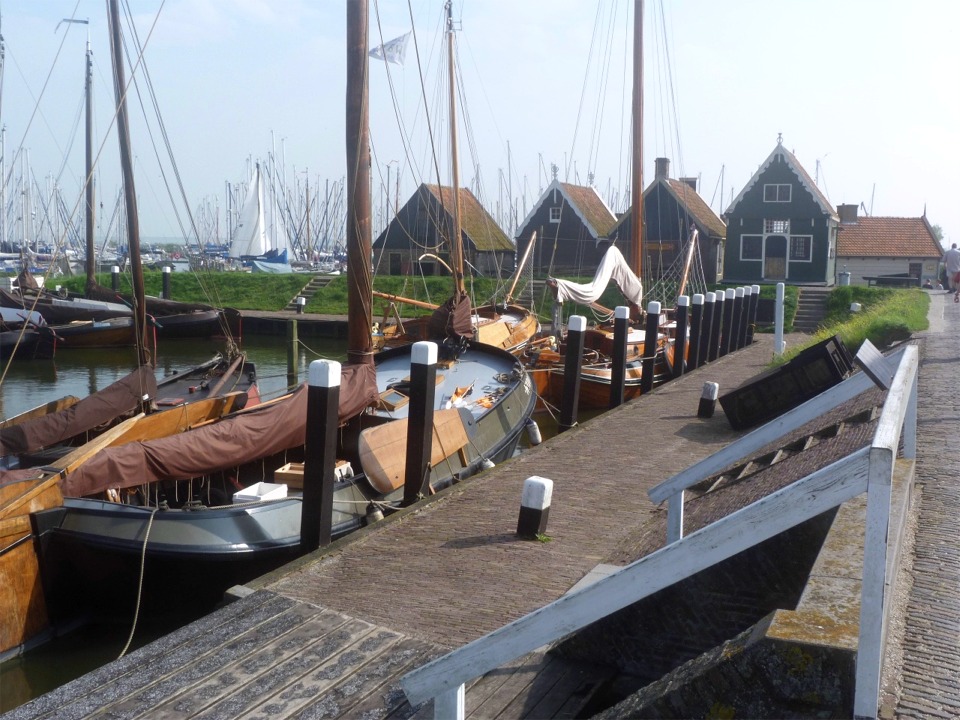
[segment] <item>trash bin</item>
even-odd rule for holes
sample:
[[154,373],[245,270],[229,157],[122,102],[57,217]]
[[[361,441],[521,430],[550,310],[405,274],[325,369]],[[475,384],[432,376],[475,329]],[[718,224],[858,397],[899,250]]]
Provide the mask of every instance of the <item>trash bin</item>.
[[839,276],[839,286],[850,286],[850,272],[844,271],[839,273],[838,278]]

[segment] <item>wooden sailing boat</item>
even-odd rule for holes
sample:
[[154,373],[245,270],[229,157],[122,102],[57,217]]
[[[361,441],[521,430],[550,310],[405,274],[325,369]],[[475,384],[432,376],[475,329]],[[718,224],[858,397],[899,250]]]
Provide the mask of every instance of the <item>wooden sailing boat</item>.
[[404,297],[375,292],[373,296],[388,300],[392,308],[400,303],[434,311],[436,315],[403,321],[395,311],[396,323],[382,326],[380,342],[383,347],[394,347],[420,340],[443,339],[444,326],[438,312],[451,318],[455,307],[460,316],[458,334],[515,354],[522,353],[541,330],[537,315],[529,309],[513,302],[512,295],[534,241],[529,244],[523,260],[518,264],[511,286],[502,303],[490,302],[470,309],[470,300],[465,288],[463,232],[461,220],[461,190],[459,182],[459,171],[454,50],[455,35],[452,14],[452,2],[448,0],[445,5],[446,19],[451,165],[451,187],[436,186],[429,191],[436,192],[442,206],[448,209],[449,224],[446,235],[452,266],[447,266],[454,279],[454,292],[446,307],[434,305]]
[[[247,581],[304,552],[300,544],[301,496],[295,491],[296,463],[303,462],[306,439],[307,388],[302,386],[289,395],[173,435],[109,444],[69,471],[59,483],[65,497],[62,507],[38,513],[37,525],[45,528],[41,569],[52,616],[63,621],[81,611],[131,612],[143,563],[143,602],[170,610],[177,607],[192,617],[209,611],[229,586]],[[342,368],[337,459],[342,470],[334,488],[332,528],[335,537],[360,527],[377,514],[395,509],[402,498],[412,348],[405,346],[373,356],[370,328],[370,220],[367,112],[367,0],[350,0],[348,7],[348,46],[347,163],[351,213],[348,217],[350,283],[347,363]],[[447,346],[448,360],[440,364],[437,387],[437,408],[429,486],[436,490],[511,456],[536,402],[532,383],[514,356],[488,346],[458,341]],[[232,494],[272,480],[286,485],[284,498],[229,504]],[[107,502],[104,493],[117,493],[126,503]],[[453,401],[455,391],[467,387],[476,389]],[[88,573],[95,573],[103,582],[90,584]],[[112,591],[106,596],[99,592],[108,580]]]

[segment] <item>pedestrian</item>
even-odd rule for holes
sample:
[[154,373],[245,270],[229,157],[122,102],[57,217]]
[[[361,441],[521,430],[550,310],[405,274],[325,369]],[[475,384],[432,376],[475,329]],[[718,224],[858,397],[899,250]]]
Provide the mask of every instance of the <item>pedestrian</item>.
[[948,286],[950,290],[954,291],[954,302],[960,303],[960,251],[957,247],[957,243],[953,243],[950,249],[945,252],[942,260],[945,266],[948,280]]

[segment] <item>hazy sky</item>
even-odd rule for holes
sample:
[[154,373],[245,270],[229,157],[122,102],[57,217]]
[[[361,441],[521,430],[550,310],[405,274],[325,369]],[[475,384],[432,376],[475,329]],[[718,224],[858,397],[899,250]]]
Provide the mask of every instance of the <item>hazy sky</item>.
[[[951,241],[960,241],[960,212],[955,174],[960,166],[958,74],[960,70],[960,3],[949,0],[726,0],[646,0],[644,184],[652,180],[655,156],[670,157],[672,177],[700,176],[700,195],[720,213],[774,148],[779,134],[833,203],[860,203],[875,216],[928,217]],[[249,162],[273,153],[290,184],[310,182],[313,194],[344,177],[345,2],[338,0],[129,0],[164,128],[189,205],[225,206],[225,184],[244,180]],[[477,188],[488,207],[505,217],[511,191],[521,221],[558,165],[560,178],[586,185],[589,176],[614,205],[628,192],[629,61],[633,0],[454,0],[463,107],[459,118],[460,184]],[[24,164],[17,151],[27,150],[31,174],[45,187],[58,177],[68,209],[76,206],[83,172],[82,85],[86,26],[57,24],[65,17],[88,19],[94,60],[98,194],[106,224],[120,190],[105,0],[0,0],[5,55],[0,120],[5,128],[5,173],[17,176]],[[420,181],[437,182],[421,97],[426,94],[442,182],[449,183],[441,0],[371,0],[371,46],[414,30],[402,67],[371,60],[371,117],[375,187],[400,179],[401,203]],[[130,94],[131,116],[149,106],[153,137],[138,120],[132,130],[143,236],[181,236],[167,184],[178,198],[177,178],[164,158],[166,181],[154,153],[168,157],[144,82],[139,82],[143,101]],[[383,195],[375,188],[374,203],[382,213]]]

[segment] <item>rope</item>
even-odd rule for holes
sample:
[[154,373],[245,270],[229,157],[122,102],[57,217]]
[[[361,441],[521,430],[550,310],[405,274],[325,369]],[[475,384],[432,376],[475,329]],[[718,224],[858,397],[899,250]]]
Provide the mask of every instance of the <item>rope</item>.
[[122,658],[127,652],[133,640],[137,625],[141,606],[142,592],[145,571],[146,551],[150,533],[155,515],[158,511],[157,507],[151,511],[144,538],[141,554],[141,563],[134,617],[131,629],[126,643],[119,655],[117,659]]

